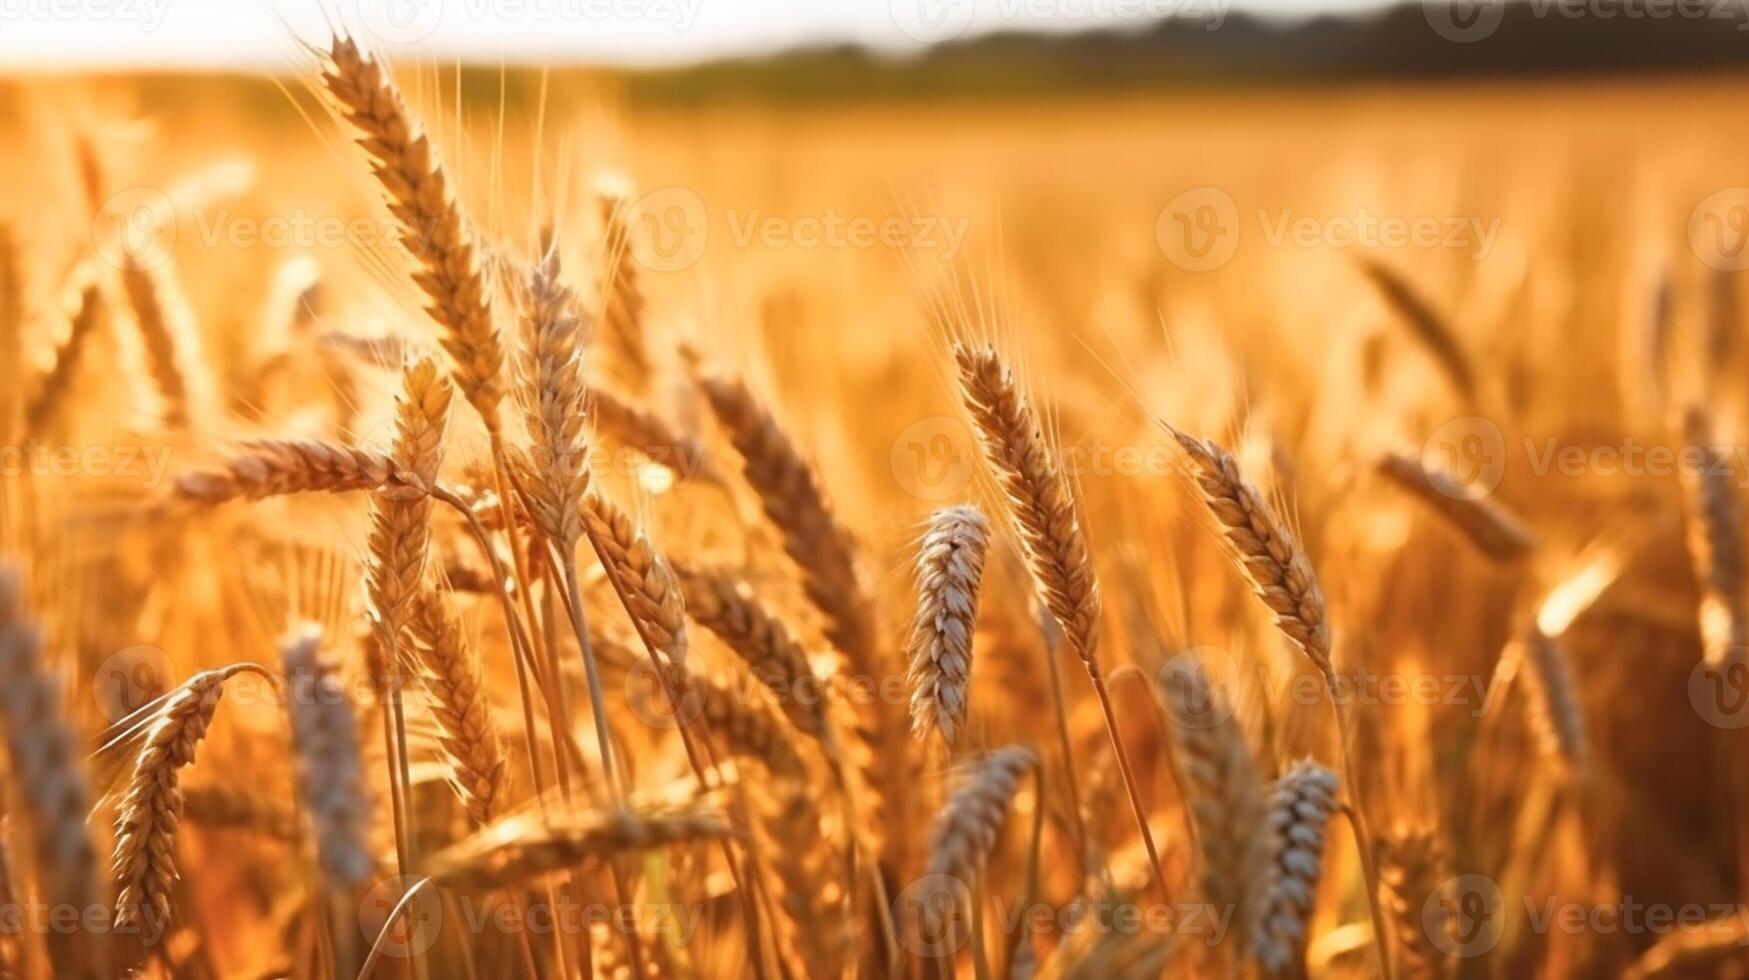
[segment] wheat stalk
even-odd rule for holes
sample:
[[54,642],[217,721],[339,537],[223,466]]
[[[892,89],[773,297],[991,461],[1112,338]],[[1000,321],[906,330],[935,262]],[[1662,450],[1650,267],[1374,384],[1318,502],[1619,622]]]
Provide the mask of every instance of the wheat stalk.
[[1205,898],[1217,911],[1232,915],[1227,934],[1250,940],[1265,898],[1274,887],[1264,791],[1243,732],[1229,704],[1208,681],[1205,667],[1181,659],[1173,661],[1165,681],[1165,706],[1172,723],[1171,738],[1183,798],[1202,856],[1202,890]]
[[370,822],[369,800],[365,793],[358,729],[352,701],[332,666],[320,658],[322,638],[319,628],[309,625],[292,630],[280,643],[288,693],[288,707],[302,799],[314,826],[319,861],[330,883],[346,889],[363,883],[375,866],[366,838]]
[[1394,484],[1408,491],[1447,521],[1484,555],[1496,562],[1507,563],[1522,560],[1538,546],[1537,538],[1517,515],[1493,497],[1472,495],[1444,470],[1399,453],[1386,453],[1378,461],[1378,471]]
[[1263,902],[1254,945],[1260,965],[1271,974],[1289,974],[1296,964],[1303,965],[1309,920],[1317,899],[1327,824],[1337,808],[1338,779],[1335,772],[1310,760],[1301,760],[1275,781],[1271,789],[1266,821],[1273,844],[1273,870]]
[[[41,636],[26,617],[18,572],[0,565],[0,715],[14,782],[27,824],[41,898],[52,908],[75,908],[81,915],[98,905],[100,893],[96,853],[85,825],[91,801],[80,761],[79,737],[64,713],[60,683],[43,661]],[[80,943],[77,936],[59,930],[50,936],[51,955],[58,975],[86,977],[105,976],[101,943]]]
[[389,209],[400,224],[402,243],[421,268],[413,279],[429,300],[428,312],[441,329],[440,342],[453,359],[456,384],[492,433],[499,431],[504,353],[489,304],[490,297],[475,236],[449,186],[445,172],[427,138],[412,117],[394,81],[380,62],[363,54],[351,38],[334,37],[321,77],[347,120],[363,134],[359,142],[372,159],[373,172],[386,191]]
[[988,521],[975,506],[942,508],[932,513],[917,561],[917,606],[909,645],[912,731],[920,740],[933,730],[951,747],[965,721],[978,598],[989,534]]
[[482,826],[499,815],[507,798],[508,761],[494,725],[480,658],[467,642],[443,594],[426,587],[419,594],[409,629],[418,640],[425,687],[431,697],[432,714],[441,732],[440,741],[454,763],[455,784],[473,826]]

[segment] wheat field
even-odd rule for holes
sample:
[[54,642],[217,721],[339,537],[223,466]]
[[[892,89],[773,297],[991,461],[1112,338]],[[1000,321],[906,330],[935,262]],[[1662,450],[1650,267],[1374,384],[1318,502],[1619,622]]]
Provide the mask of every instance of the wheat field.
[[0,975],[27,977],[1295,977],[1743,976],[1749,963],[1749,707],[1743,244],[1749,232],[1749,108],[1731,77],[885,102],[677,105],[631,99],[613,76],[395,63],[344,37],[314,41],[287,77],[15,77],[0,84],[0,341],[8,382],[0,398]]

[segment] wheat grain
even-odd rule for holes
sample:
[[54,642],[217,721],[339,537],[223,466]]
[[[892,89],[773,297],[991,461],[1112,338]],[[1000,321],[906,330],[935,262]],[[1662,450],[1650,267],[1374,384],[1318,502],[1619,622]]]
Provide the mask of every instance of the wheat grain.
[[1362,260],[1363,272],[1429,353],[1460,394],[1473,397],[1476,387],[1475,371],[1455,332],[1414,287],[1391,268],[1373,260]]
[[952,747],[965,721],[978,598],[989,531],[988,521],[976,507],[967,506],[939,509],[932,514],[917,561],[917,607],[909,646],[912,732],[920,740],[933,730],[939,733],[945,743]]
[[249,441],[220,467],[178,474],[173,486],[176,498],[208,507],[236,499],[258,500],[263,498],[308,492],[327,493],[396,488],[407,490],[426,490],[412,471],[398,469],[391,457],[379,451],[320,440],[274,440]]
[[[396,651],[398,638],[413,616],[413,606],[422,583],[429,546],[431,498],[413,487],[389,486],[373,494],[364,578],[378,635],[385,648]],[[442,458],[442,447],[452,393],[431,358],[412,363],[403,374],[403,391],[398,405],[394,446],[391,456],[397,471],[411,474],[415,486],[434,486]]]
[[389,209],[400,224],[402,243],[421,268],[413,279],[429,299],[428,312],[441,329],[440,343],[454,360],[456,385],[480,415],[490,433],[499,431],[505,356],[489,304],[490,293],[475,237],[448,185],[445,172],[429,142],[412,117],[393,80],[379,61],[365,56],[350,38],[334,37],[321,78],[339,104],[342,113],[363,135],[359,142],[373,160],[373,172],[386,191]]

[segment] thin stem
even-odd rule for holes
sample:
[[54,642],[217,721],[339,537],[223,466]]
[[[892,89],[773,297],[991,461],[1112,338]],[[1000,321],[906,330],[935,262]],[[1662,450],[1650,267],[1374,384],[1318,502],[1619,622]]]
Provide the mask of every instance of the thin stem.
[[1327,689],[1338,725],[1338,745],[1341,759],[1343,790],[1350,803],[1344,806],[1361,859],[1377,953],[1382,977],[1386,980],[1393,980],[1390,957],[1388,949],[1389,937],[1385,929],[1378,889],[1378,878],[1372,847],[1372,838],[1359,804],[1358,784],[1349,747],[1348,726],[1348,715],[1333,690]]
[[1118,731],[1113,706],[1103,677],[1090,668],[1089,675],[1101,708],[1108,734],[1131,805],[1140,835],[1148,855],[1153,879],[1163,902],[1170,902],[1161,865],[1140,794],[1125,747]]
[[1058,656],[1060,647],[1047,636],[1045,640],[1045,654],[1055,710],[1054,718],[1060,751],[1063,757],[1071,821],[1075,836],[1077,869],[1080,881],[1085,882],[1088,876],[1088,845],[1081,805],[1078,776],[1067,719],[1066,700]]

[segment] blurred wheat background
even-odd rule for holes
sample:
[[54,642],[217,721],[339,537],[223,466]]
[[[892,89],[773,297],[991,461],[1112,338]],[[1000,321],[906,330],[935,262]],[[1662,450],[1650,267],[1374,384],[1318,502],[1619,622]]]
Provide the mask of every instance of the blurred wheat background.
[[289,76],[17,75],[0,84],[0,362],[0,674],[5,768],[0,965],[6,976],[551,977],[1740,976],[1749,962],[1746,589],[1743,262],[1749,110],[1733,74],[916,97],[690,99],[614,73],[393,61],[320,37]]

